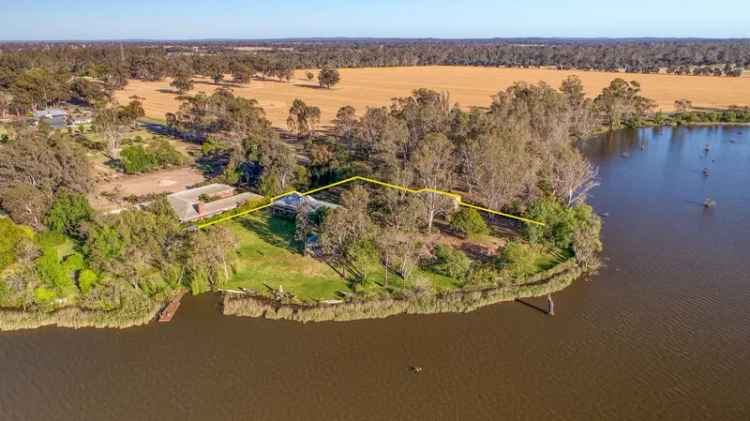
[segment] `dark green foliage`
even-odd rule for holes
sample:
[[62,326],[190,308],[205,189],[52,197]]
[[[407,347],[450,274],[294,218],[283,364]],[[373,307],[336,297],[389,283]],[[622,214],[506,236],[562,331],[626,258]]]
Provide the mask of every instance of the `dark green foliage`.
[[596,264],[596,254],[602,250],[600,238],[601,221],[590,206],[585,204],[571,208],[567,208],[550,198],[542,198],[532,203],[526,214],[527,217],[545,223],[545,227],[534,224],[526,224],[525,237],[533,244],[542,244],[554,248],[574,253],[581,263],[594,270]]
[[86,242],[84,247],[84,251],[89,259],[99,262],[99,266],[105,266],[100,262],[108,262],[120,256],[126,245],[126,241],[119,234],[117,229],[114,225],[101,223],[93,224],[89,229]]
[[55,199],[51,208],[46,217],[46,223],[50,230],[60,233],[75,237],[79,236],[80,226],[82,222],[91,220],[93,216],[93,209],[91,208],[85,195],[66,191],[62,191]]
[[[735,110],[728,110],[721,112],[704,112],[700,111],[680,112],[675,113],[670,116],[670,120],[675,124],[679,125],[683,124],[700,123],[750,123],[750,109],[737,109]],[[665,123],[666,119],[662,119],[660,123]],[[660,124],[658,120],[654,119],[656,124]]]
[[527,238],[531,243],[538,244],[542,244],[561,249],[566,249],[570,248],[577,222],[576,216],[576,212],[574,208],[566,208],[557,201],[549,197],[536,200],[529,207],[525,216],[530,219],[545,223],[545,227],[535,224],[527,224],[525,232]]
[[463,207],[452,216],[450,223],[453,228],[464,235],[468,236],[481,235],[485,235],[489,233],[488,227],[479,212],[473,209]]
[[466,275],[471,267],[472,261],[461,251],[445,245],[438,245],[435,249],[436,261],[432,268],[435,271],[455,279],[463,279]]
[[131,174],[143,173],[171,166],[181,165],[185,159],[169,142],[163,139],[154,139],[149,145],[145,147],[139,144],[135,144],[124,148],[121,153],[121,162],[126,173]]

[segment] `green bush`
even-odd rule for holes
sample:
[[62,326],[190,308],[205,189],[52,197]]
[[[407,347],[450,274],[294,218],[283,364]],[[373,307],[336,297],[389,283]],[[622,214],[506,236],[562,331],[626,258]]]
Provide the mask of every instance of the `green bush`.
[[45,231],[47,232],[40,233],[35,236],[35,241],[43,252],[43,253],[52,255],[56,256],[57,250],[60,246],[64,245],[66,241],[66,237],[62,234],[54,231]]
[[53,301],[57,298],[56,292],[52,289],[44,287],[39,287],[34,290],[34,301],[39,304],[43,306],[47,306],[51,305]]
[[67,274],[71,274],[76,273],[84,269],[85,265],[84,259],[82,255],[78,253],[73,254],[66,257],[63,263],[63,268]]
[[98,283],[98,277],[96,273],[88,269],[83,269],[80,273],[78,277],[78,286],[81,291],[85,294],[89,293],[93,287]]
[[66,272],[64,267],[59,261],[56,255],[45,253],[35,261],[35,268],[40,278],[48,288],[54,289],[64,295],[70,292],[74,286],[73,284],[71,275]]
[[155,139],[146,148],[141,144],[135,144],[125,147],[121,152],[121,162],[126,173],[131,174],[143,173],[170,166],[181,165],[185,159],[170,143],[163,139]]
[[525,231],[526,238],[532,243],[537,244],[543,244],[562,249],[569,249],[571,245],[573,236],[576,226],[575,212],[573,208],[566,208],[553,198],[549,197],[545,197],[537,200],[532,203],[526,213],[526,217],[533,220],[543,222],[544,226],[533,224],[527,224]]
[[439,245],[435,248],[435,254],[437,258],[436,263],[431,267],[438,273],[440,273],[455,279],[463,279],[466,275],[471,267],[472,261],[461,251],[449,246]]
[[57,195],[50,210],[47,215],[46,219],[46,223],[50,230],[75,237],[79,235],[79,229],[82,222],[91,220],[94,213],[85,195],[79,193],[67,192],[64,191]]
[[461,209],[452,216],[450,223],[452,227],[466,236],[483,235],[489,232],[487,225],[479,212],[474,209],[462,207]]
[[538,267],[536,263],[541,255],[531,245],[517,241],[510,241],[503,251],[499,261],[501,268],[509,272],[514,279],[525,279],[538,271]]
[[498,282],[499,274],[494,265],[480,264],[474,264],[466,275],[465,284],[469,286],[485,286],[496,285]]
[[15,224],[10,218],[0,218],[0,272],[15,262],[17,257],[16,252],[18,244],[24,240],[31,240],[34,235],[30,227]]

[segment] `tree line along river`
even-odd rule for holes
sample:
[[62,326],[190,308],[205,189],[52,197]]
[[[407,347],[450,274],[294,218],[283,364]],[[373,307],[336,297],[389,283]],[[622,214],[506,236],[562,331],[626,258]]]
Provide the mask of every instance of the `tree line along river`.
[[[590,199],[596,210],[604,215],[605,268],[596,276],[582,280],[556,296],[556,317],[549,317],[531,307],[545,305],[544,300],[494,305],[473,313],[398,317],[345,323],[307,324],[221,316],[218,296],[188,297],[174,322],[122,330],[73,330],[49,328],[0,334],[0,418],[5,420],[156,419],[438,419],[707,419],[750,419],[750,258],[750,127],[702,127],[624,130],[583,142],[580,147],[600,167],[600,185]],[[707,197],[717,202],[713,210],[702,207]],[[418,376],[408,369],[414,364],[424,368]]]

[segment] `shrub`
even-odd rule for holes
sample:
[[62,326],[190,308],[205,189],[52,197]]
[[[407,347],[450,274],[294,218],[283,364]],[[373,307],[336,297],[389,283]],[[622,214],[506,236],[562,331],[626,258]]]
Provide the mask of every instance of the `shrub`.
[[54,290],[44,287],[39,287],[34,290],[34,301],[39,304],[43,306],[47,306],[51,305],[53,301],[57,298],[57,294]]
[[471,267],[472,261],[461,251],[449,246],[439,245],[435,248],[435,252],[437,259],[436,263],[431,267],[437,272],[446,275],[455,279],[463,279],[466,275]]
[[73,254],[66,257],[63,263],[63,268],[67,274],[71,274],[75,273],[84,269],[85,265],[83,256],[77,252]]
[[575,208],[567,208],[551,197],[546,197],[537,200],[532,203],[526,213],[527,218],[545,223],[543,227],[536,224],[527,224],[525,231],[526,238],[532,243],[537,244],[544,244],[561,249],[566,250],[570,248],[577,223]]
[[58,260],[57,256],[46,252],[35,261],[35,268],[40,278],[47,287],[54,289],[63,295],[71,292],[74,286],[72,281],[72,277],[66,272],[64,267]]
[[78,286],[81,291],[85,294],[89,293],[96,284],[98,280],[98,277],[96,273],[88,269],[83,269],[80,273],[78,277]]
[[468,237],[479,235],[483,235],[488,233],[487,225],[481,215],[476,210],[468,208],[462,208],[452,216],[450,223],[455,230]]
[[452,227],[461,233],[467,236],[482,235],[487,234],[489,231],[485,221],[476,209],[466,208],[462,208],[452,216],[450,223]]
[[35,240],[44,253],[55,254],[56,256],[57,248],[65,244],[66,240],[65,236],[60,233],[52,231],[48,231],[36,235]]
[[465,285],[474,286],[483,286],[496,285],[498,282],[499,274],[494,265],[481,264],[474,264],[466,275],[465,281]]
[[184,157],[170,144],[166,140],[156,138],[147,148],[140,144],[136,144],[123,148],[121,155],[121,162],[126,173],[133,174],[147,172],[157,169],[171,166],[180,165],[184,162]]
[[25,239],[30,241],[33,237],[33,232],[30,227],[15,224],[10,218],[0,218],[0,272],[15,262],[17,257],[17,245]]
[[93,212],[85,195],[79,193],[67,192],[65,191],[58,194],[46,218],[46,223],[50,230],[63,234],[74,236],[78,236],[80,225],[83,221],[92,220]]
[[508,271],[515,279],[525,279],[537,272],[537,267],[536,262],[539,256],[539,254],[531,245],[517,241],[510,241],[503,251],[499,262],[502,269]]
[[126,173],[131,174],[146,172],[152,170],[156,165],[154,157],[146,151],[146,149],[141,145],[134,145],[123,148],[120,158],[124,169]]

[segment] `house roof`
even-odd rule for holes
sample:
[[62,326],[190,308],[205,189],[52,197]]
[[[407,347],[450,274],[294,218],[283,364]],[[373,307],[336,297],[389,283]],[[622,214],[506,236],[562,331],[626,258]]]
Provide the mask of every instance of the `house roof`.
[[39,119],[40,118],[55,118],[66,117],[68,114],[66,110],[60,109],[48,108],[50,109],[41,110],[33,113],[34,117]]
[[309,196],[305,196],[295,193],[283,197],[272,203],[276,207],[287,209],[296,212],[304,202],[316,210],[322,207],[330,208],[334,209],[339,207],[339,205],[319,200]]
[[211,184],[208,185],[171,194],[167,196],[169,202],[182,222],[186,222],[213,215],[232,209],[252,199],[263,198],[255,193],[242,193],[202,204],[201,214],[198,211],[198,204],[202,195],[211,196],[230,193],[234,193],[234,187],[222,184]]

